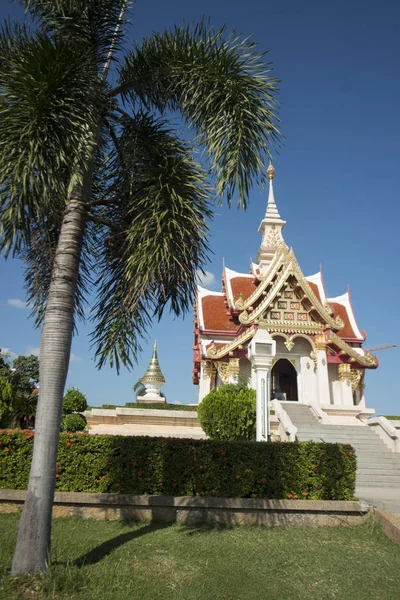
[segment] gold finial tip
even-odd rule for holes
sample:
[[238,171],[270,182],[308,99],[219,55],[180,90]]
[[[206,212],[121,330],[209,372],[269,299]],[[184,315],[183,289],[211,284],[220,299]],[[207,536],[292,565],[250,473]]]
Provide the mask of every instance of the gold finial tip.
[[267,170],[268,178],[269,180],[273,180],[274,178],[275,170],[271,162],[270,162],[269,166]]

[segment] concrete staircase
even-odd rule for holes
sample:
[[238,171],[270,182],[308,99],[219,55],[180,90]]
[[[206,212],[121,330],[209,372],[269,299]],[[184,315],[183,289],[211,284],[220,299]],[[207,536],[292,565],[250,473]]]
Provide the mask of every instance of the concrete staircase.
[[400,454],[393,453],[373,430],[366,425],[329,425],[321,424],[309,407],[301,404],[291,404],[283,403],[282,405],[297,429],[297,440],[304,441],[350,443],[356,451],[357,459],[356,492],[358,496],[372,499],[376,497],[396,498],[400,504]]

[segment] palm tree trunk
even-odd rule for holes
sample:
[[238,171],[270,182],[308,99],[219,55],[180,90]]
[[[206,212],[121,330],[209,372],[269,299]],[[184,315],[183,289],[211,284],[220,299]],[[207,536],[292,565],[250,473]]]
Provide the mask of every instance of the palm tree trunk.
[[11,575],[35,573],[46,570],[49,562],[52,508],[54,498],[56,474],[56,464],[64,391],[69,362],[73,329],[74,305],[78,273],[86,216],[86,209],[84,203],[74,198],[83,198],[81,194],[72,194],[65,211],[55,258],[40,345],[40,390],[36,417],[34,447],[27,494],[20,522],[16,549],[13,557]]

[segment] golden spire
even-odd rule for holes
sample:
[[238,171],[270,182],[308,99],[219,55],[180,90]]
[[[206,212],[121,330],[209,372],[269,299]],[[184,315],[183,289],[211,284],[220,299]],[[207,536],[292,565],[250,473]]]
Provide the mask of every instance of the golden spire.
[[273,180],[274,178],[275,170],[272,164],[271,159],[269,165],[269,166],[267,170],[269,180]]
[[161,371],[158,359],[156,340],[153,349],[153,354],[145,374],[140,380],[142,383],[151,382],[156,382],[165,383],[165,379]]

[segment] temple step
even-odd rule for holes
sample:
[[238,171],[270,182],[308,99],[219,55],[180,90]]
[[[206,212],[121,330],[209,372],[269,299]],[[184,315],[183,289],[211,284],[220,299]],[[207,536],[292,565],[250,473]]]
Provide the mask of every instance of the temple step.
[[[315,416],[312,410],[305,405],[289,403],[283,403],[284,408],[297,429],[297,440],[331,443],[351,444],[355,450],[357,459],[356,484],[358,489],[372,488],[377,489],[399,490],[400,498],[400,454],[393,453],[377,434],[374,430],[363,424],[357,425],[338,425],[322,424]],[[391,490],[391,494],[396,493]]]

